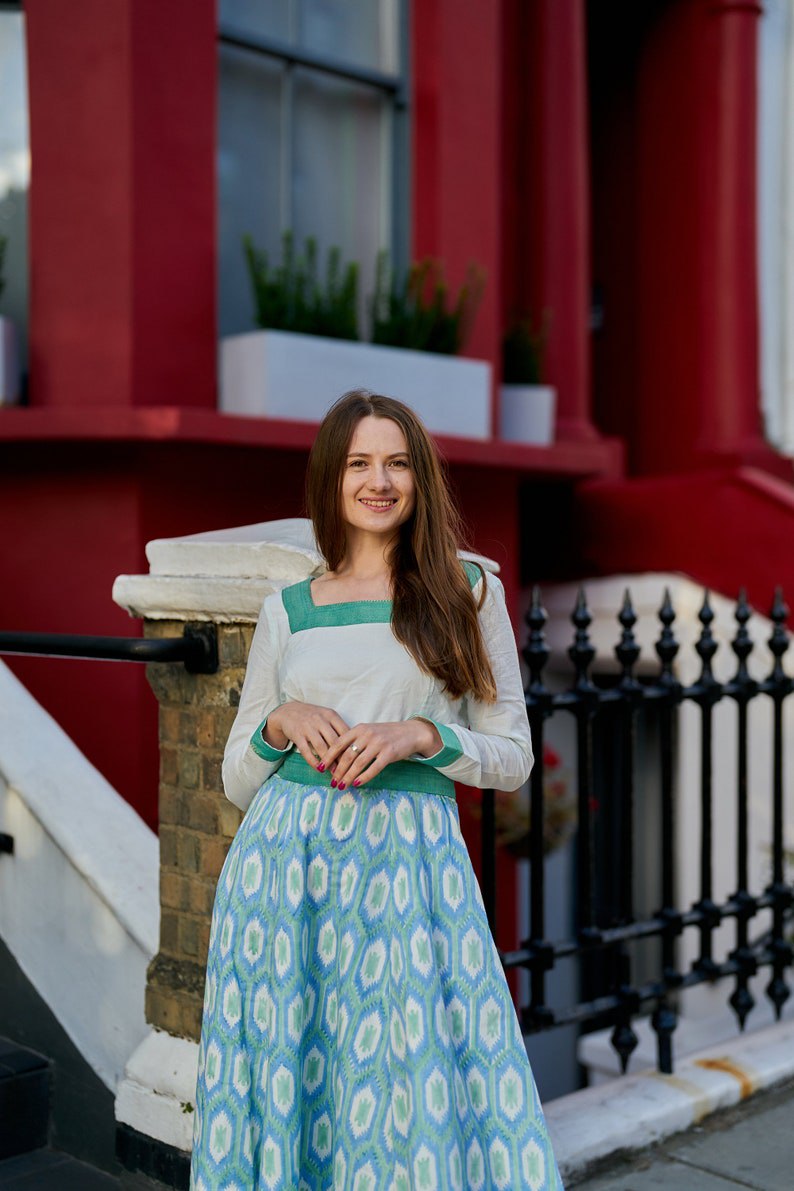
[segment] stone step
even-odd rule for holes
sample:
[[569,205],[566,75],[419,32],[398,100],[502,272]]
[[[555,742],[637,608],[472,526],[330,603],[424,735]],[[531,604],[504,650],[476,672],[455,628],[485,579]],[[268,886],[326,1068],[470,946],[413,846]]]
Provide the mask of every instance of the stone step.
[[0,1161],[46,1146],[49,1121],[51,1070],[49,1060],[36,1052],[0,1037]]

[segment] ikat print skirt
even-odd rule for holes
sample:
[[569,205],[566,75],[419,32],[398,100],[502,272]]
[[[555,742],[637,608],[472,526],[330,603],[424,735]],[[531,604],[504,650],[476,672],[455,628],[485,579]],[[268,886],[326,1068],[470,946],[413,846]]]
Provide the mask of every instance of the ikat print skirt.
[[198,1070],[191,1179],[191,1191],[478,1191],[488,1189],[561,1191],[562,1187],[521,1033],[452,799],[433,794],[372,789],[343,792],[284,780],[276,774],[259,790],[233,842],[220,877],[213,911]]

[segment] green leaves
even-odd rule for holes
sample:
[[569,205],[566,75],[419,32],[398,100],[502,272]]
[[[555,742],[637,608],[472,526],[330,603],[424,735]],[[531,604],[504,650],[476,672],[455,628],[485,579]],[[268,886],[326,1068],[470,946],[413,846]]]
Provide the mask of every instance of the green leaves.
[[329,250],[324,281],[319,278],[317,242],[312,236],[306,239],[303,255],[296,254],[293,234],[287,230],[282,236],[282,261],[278,267],[273,267],[266,252],[257,248],[249,235],[242,239],[253,290],[257,324],[263,328],[290,331],[346,339],[358,339],[358,265],[351,263],[343,267],[340,250],[335,247]]
[[429,258],[414,264],[401,282],[396,281],[388,262],[388,254],[384,251],[379,254],[376,273],[376,288],[372,303],[372,342],[445,354],[457,354],[467,339],[484,286],[484,272],[471,263],[454,304],[448,306],[449,295],[441,261]]
[[535,385],[542,383],[545,352],[548,339],[550,320],[550,312],[546,310],[537,326],[527,317],[515,321],[503,340],[503,383],[508,384]]
[[[307,237],[302,255],[296,253],[293,233],[283,233],[281,264],[273,265],[267,252],[256,247],[250,235],[242,240],[253,292],[258,327],[353,340],[359,339],[358,318],[358,264],[343,264],[339,247],[332,247],[328,253],[324,276],[320,277],[317,242],[313,237]],[[458,354],[467,339],[484,287],[484,272],[471,263],[454,302],[446,284],[442,262],[429,258],[412,265],[400,281],[395,276],[386,251],[380,253],[376,264],[375,293],[370,301],[373,343],[445,354]]]

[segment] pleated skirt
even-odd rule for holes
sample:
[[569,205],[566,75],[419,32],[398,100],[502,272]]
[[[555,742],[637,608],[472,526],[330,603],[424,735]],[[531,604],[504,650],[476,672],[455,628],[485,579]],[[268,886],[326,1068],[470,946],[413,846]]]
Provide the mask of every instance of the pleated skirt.
[[191,1183],[193,1191],[254,1191],[292,1188],[301,1191],[477,1191],[494,1188],[558,1191],[562,1186],[511,997],[486,918],[482,897],[460,829],[456,802],[436,794],[368,788],[342,792],[274,777],[260,788],[233,842],[219,880],[212,919],[196,1095]]

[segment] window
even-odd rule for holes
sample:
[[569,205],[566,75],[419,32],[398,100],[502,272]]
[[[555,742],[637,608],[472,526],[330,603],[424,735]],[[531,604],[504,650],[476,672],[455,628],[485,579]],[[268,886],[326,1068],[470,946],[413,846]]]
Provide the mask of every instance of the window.
[[219,325],[221,335],[253,328],[253,302],[240,240],[246,232],[276,260],[280,259],[282,232],[292,230],[299,249],[308,235],[316,238],[323,265],[328,248],[338,245],[345,260],[360,264],[361,330],[366,334],[365,299],[372,291],[378,250],[387,247],[395,263],[404,264],[407,257],[407,134],[405,64],[406,23],[403,0],[278,0],[264,5],[260,0],[220,0],[219,161]]
[[0,235],[7,240],[3,271],[5,286],[0,299],[0,313],[13,320],[18,326],[20,355],[23,372],[26,368],[28,308],[27,229],[28,195],[30,168],[24,18],[19,5],[0,3],[0,147]]

